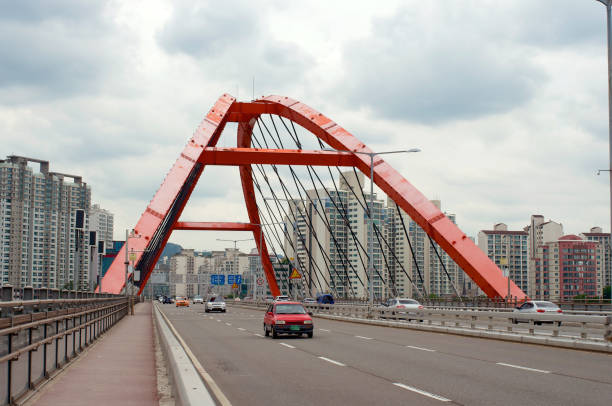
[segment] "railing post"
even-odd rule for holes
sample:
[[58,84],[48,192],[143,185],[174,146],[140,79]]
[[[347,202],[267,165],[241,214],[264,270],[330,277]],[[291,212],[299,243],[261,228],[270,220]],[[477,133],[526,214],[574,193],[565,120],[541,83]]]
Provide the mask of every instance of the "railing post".
[[[34,299],[34,290],[32,286],[27,286],[23,288],[23,296],[22,300],[26,301],[30,301]],[[27,305],[29,306],[24,306],[24,310],[22,311],[26,314],[30,314],[33,313],[33,306],[31,305]]]

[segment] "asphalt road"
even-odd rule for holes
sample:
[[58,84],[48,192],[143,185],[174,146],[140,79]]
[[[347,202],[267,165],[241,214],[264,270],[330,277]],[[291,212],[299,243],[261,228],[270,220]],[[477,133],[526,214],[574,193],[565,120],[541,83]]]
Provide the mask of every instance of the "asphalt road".
[[263,337],[263,311],[229,307],[227,313],[205,313],[202,305],[193,305],[188,308],[177,308],[169,304],[160,306],[196,356],[233,405],[278,404],[305,405],[433,405],[442,403],[468,405],[608,405],[612,398],[612,355],[435,333],[372,326],[314,318],[315,334],[313,339],[288,337],[276,339]]

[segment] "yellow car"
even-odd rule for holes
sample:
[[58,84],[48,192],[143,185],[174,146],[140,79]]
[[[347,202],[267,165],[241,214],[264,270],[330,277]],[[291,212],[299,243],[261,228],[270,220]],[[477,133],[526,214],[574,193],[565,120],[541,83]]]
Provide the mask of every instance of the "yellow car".
[[176,307],[183,306],[189,307],[189,302],[187,298],[183,297],[179,297],[177,296],[175,300],[175,303]]

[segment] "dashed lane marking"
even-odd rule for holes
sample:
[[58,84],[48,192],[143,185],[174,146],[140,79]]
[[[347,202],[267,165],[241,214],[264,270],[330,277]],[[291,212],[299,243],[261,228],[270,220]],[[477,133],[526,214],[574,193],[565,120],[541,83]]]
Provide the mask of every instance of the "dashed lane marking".
[[402,388],[422,395],[428,397],[444,402],[450,402],[451,400],[438,395],[415,388],[401,383],[394,383],[392,384]]
[[357,335],[354,337],[367,340],[371,340],[374,338],[366,337]]
[[339,366],[347,366],[344,364],[339,362],[325,357],[319,356],[318,358],[322,359],[323,360]]
[[241,331],[245,331],[245,329],[240,327],[238,328],[237,329]]
[[432,349],[425,348],[421,347],[406,345],[407,348],[410,348],[418,350],[432,352],[436,352],[436,350]]
[[534,372],[544,373],[547,374],[552,372],[550,371],[549,371],[537,369],[526,367],[510,364],[498,362],[497,365],[510,367],[519,369],[526,370]]
[[319,328],[320,331],[330,332],[330,330],[326,329]]
[[295,349],[297,347],[284,343],[279,343],[279,344],[289,348]]
[[264,336],[260,334],[256,333],[253,335],[260,337],[262,337],[263,339]]
[[228,326],[231,326],[231,323],[224,323]]

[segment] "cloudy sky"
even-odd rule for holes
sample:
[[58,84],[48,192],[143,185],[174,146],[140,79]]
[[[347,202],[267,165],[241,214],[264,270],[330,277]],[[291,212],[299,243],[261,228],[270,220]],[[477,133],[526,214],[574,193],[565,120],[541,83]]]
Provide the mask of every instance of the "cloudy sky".
[[[248,101],[254,96],[279,94],[297,98],[329,116],[375,150],[422,148],[419,154],[389,156],[388,161],[429,198],[441,200],[444,211],[456,214],[459,226],[471,236],[502,221],[512,229],[521,229],[535,213],[562,223],[566,233],[579,233],[598,225],[610,231],[608,173],[596,177],[596,170],[608,167],[608,133],[605,7],[593,0],[453,0],[361,2],[351,1],[168,1],[0,0],[0,155],[23,155],[51,161],[51,170],[82,175],[92,189],[92,201],[115,213],[115,238],[121,239],[125,229],[133,227],[196,127],[217,98],[226,92]],[[207,168],[183,216],[184,221],[247,221],[236,169]],[[176,232],[170,240],[195,249],[219,249],[229,245],[215,238],[246,238],[250,235]],[[255,244],[249,242],[240,245],[246,250]]]

